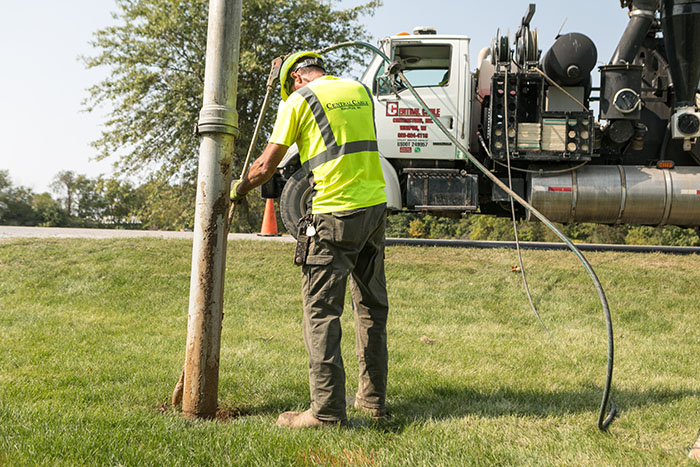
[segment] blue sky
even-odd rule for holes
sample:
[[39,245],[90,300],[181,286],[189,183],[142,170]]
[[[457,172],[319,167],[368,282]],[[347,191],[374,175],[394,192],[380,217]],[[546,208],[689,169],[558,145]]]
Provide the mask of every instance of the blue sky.
[[[111,173],[111,162],[94,162],[95,151],[89,143],[98,137],[105,118],[105,111],[81,113],[81,102],[87,95],[86,89],[106,75],[106,70],[86,70],[77,57],[94,53],[89,45],[93,32],[111,24],[111,12],[115,10],[113,0],[72,0],[65,2],[40,0],[36,2],[3,2],[0,11],[0,55],[2,59],[0,95],[0,169],[8,170],[15,185],[27,186],[38,192],[46,191],[55,174],[61,170],[72,170],[92,177]],[[474,58],[481,48],[489,45],[497,31],[515,33],[529,2],[509,0],[476,1],[470,0],[385,0],[376,15],[363,21],[374,40],[403,31],[411,32],[414,26],[435,26],[440,34],[457,34],[471,36],[471,53]],[[537,2],[537,11],[531,24],[538,29],[540,49],[547,50],[565,19],[564,32],[581,32],[591,37],[597,46],[600,65],[608,62],[627,23],[627,11],[620,8],[618,0],[575,2],[571,0],[542,0]],[[356,0],[332,0],[334,5],[343,8],[363,3]]]

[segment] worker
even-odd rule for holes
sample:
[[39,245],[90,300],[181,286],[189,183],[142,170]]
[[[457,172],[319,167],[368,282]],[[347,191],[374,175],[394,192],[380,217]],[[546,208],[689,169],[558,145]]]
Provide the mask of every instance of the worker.
[[235,203],[251,190],[270,179],[291,144],[297,143],[302,169],[308,173],[314,190],[311,211],[299,221],[299,233],[295,263],[302,263],[303,335],[309,359],[310,408],[303,412],[285,412],[279,416],[276,425],[293,428],[346,424],[345,375],[340,347],[341,333],[340,317],[342,313],[347,282],[349,277],[355,322],[357,354],[359,361],[359,381],[353,407],[377,419],[386,417],[385,406],[388,358],[386,336],[388,305],[384,267],[386,207],[385,183],[377,149],[373,102],[369,89],[358,82],[326,75],[323,60],[317,53],[305,51],[292,54],[283,63],[280,71],[281,101],[275,125],[267,146],[244,178],[233,186],[231,196]]

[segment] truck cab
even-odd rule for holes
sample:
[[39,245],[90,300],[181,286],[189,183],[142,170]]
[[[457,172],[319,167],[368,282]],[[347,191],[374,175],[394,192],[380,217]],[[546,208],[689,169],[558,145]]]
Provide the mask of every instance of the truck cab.
[[[400,79],[386,73],[388,63],[376,55],[360,80],[373,91],[379,153],[383,160],[389,205],[391,209],[431,210],[463,212],[476,209],[477,178],[463,174],[465,156],[437,126]],[[432,112],[461,144],[468,146],[471,103],[469,36],[438,35],[434,28],[419,27],[411,34],[403,33],[380,40],[379,47],[392,61],[398,64],[404,75],[418,91]]]
[[[424,33],[433,29],[416,29],[423,33],[411,35],[399,35],[383,39],[379,46],[389,58],[400,63],[403,72],[423,98],[433,112],[461,143],[467,145],[470,95],[469,48],[469,38],[465,36],[442,36]],[[399,78],[393,81],[386,74],[386,62],[380,57],[376,56],[360,80],[371,89],[375,97],[375,116],[377,128],[379,150],[383,157],[390,159],[454,160],[465,157],[435,125]]]

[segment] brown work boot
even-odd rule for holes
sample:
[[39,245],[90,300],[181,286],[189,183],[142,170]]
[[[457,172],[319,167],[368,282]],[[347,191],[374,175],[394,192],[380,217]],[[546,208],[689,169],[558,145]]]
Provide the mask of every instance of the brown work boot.
[[282,413],[278,418],[276,424],[277,426],[291,428],[313,428],[325,426],[342,426],[346,424],[346,420],[332,421],[324,421],[315,417],[310,409],[303,412],[295,412],[291,411]]
[[385,407],[381,407],[375,408],[365,407],[361,405],[358,399],[355,399],[353,405],[354,409],[362,412],[368,415],[375,420],[384,420],[390,417],[389,416]]

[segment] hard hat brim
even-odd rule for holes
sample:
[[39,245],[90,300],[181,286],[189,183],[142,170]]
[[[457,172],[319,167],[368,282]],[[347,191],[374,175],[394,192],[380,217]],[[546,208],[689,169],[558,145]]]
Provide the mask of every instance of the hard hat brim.
[[[323,60],[320,54],[312,51],[301,51],[292,54],[287,57],[283,63],[280,72],[280,95],[282,100],[285,101],[293,91],[288,89],[287,82],[291,73],[302,67],[294,67],[298,62],[307,57],[319,60],[323,63]],[[311,66],[312,64],[305,66]]]

